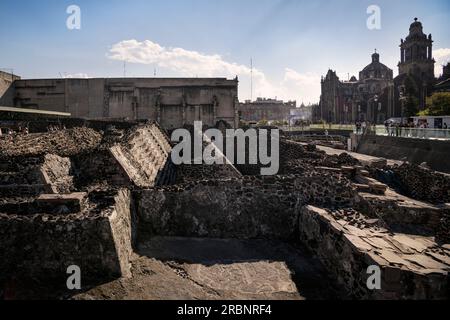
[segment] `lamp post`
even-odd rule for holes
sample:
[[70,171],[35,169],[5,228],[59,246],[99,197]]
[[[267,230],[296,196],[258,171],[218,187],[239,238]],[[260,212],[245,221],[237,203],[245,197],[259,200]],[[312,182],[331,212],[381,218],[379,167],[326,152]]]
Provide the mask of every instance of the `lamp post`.
[[373,98],[373,104],[374,102],[373,109],[372,122],[375,123],[376,123],[375,114],[375,107],[378,102],[379,97],[377,96],[379,95],[375,95]]
[[375,110],[374,103],[377,103],[379,98],[378,95],[375,94],[373,97],[368,100],[368,106],[369,104],[368,112],[370,112],[370,118],[368,115],[368,119],[370,123],[375,123],[376,121],[374,120]]
[[406,86],[403,85],[399,86],[399,99],[401,103],[401,122],[403,125],[404,113],[404,104],[406,99],[405,92],[405,87]]

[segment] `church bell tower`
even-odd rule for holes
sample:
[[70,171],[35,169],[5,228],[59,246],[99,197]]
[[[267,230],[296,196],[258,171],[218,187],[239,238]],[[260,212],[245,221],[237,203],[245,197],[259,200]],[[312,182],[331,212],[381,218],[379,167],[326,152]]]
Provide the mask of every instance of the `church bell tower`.
[[416,17],[409,30],[409,34],[404,41],[402,38],[400,48],[401,54],[399,66],[399,75],[408,74],[427,83],[433,82],[435,77],[434,74],[434,69],[435,61],[432,55],[432,44],[433,42],[431,34],[427,35],[423,33],[423,28],[422,24]]

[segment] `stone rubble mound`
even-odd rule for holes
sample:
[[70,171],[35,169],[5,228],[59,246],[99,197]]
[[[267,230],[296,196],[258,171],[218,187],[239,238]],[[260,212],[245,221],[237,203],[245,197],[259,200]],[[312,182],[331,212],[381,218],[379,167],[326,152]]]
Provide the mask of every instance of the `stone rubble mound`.
[[393,171],[407,193],[412,197],[419,200],[427,201],[433,203],[446,203],[450,202],[450,175],[439,173],[423,167],[406,163],[393,169]]
[[64,157],[71,156],[83,152],[91,151],[98,147],[102,140],[102,135],[98,132],[89,128],[78,127],[72,129],[56,131],[45,133],[29,135],[20,135],[16,136],[12,139],[4,139],[0,140],[0,158],[16,157],[23,156],[37,156],[47,154],[53,154]]

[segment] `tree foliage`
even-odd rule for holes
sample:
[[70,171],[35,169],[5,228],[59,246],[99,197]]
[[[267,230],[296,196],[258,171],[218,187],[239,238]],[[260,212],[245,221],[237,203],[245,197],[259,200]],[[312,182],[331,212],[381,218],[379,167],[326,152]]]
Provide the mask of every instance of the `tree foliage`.
[[440,92],[432,94],[432,96],[427,98],[427,108],[418,114],[420,115],[425,116],[443,116],[450,115],[450,92]]
[[257,124],[259,126],[266,126],[268,125],[268,121],[264,119],[260,120]]

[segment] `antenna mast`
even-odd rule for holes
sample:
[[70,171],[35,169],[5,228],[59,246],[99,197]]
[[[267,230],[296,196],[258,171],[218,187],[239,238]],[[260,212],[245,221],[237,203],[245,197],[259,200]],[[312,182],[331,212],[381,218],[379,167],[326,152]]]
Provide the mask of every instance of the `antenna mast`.
[[250,100],[252,103],[253,99],[253,60],[252,57],[250,63],[251,61],[251,98]]

